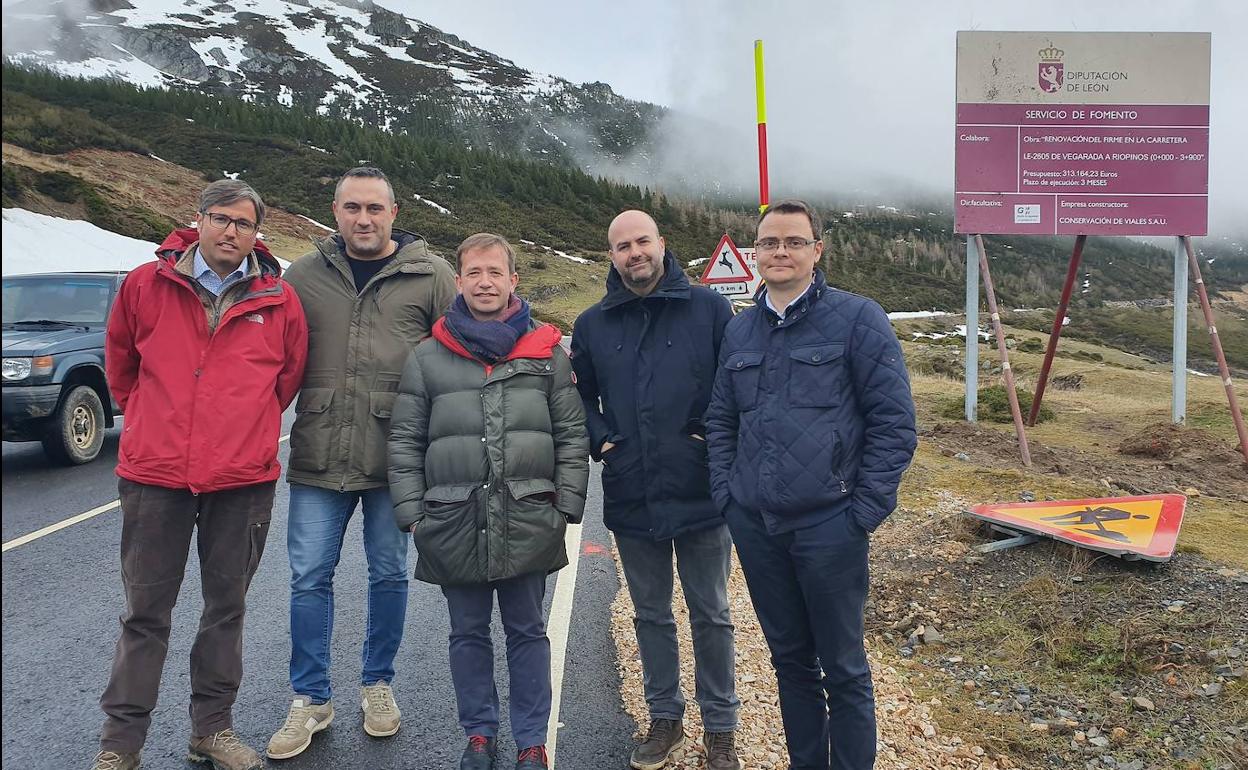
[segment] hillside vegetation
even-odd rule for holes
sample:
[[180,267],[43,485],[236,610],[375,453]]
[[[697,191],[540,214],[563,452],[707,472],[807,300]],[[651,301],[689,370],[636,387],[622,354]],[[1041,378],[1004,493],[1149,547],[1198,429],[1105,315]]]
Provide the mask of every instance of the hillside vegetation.
[[[658,191],[589,176],[561,161],[545,163],[464,146],[450,126],[439,133],[437,112],[429,114],[430,127],[419,134],[391,134],[373,127],[290,108],[251,104],[237,99],[177,91],[143,90],[117,82],[76,80],[6,65],[3,74],[3,141],[44,154],[91,148],[148,153],[215,179],[228,172],[248,180],[276,207],[326,222],[334,182],[345,169],[365,162],[379,166],[391,176],[402,205],[398,226],[422,233],[436,246],[448,249],[473,232],[488,230],[589,259],[603,260],[606,225],[619,210],[636,207],[652,212],[675,254],[684,261],[707,256],[724,232],[743,245],[752,241],[755,210],[751,201],[679,200]],[[859,207],[828,212],[824,237],[830,279],[839,286],[874,297],[889,310],[928,308],[957,309],[963,302],[964,246],[947,215]],[[1166,296],[1173,259],[1168,251],[1133,241],[1092,238],[1083,254],[1087,289],[1076,298],[1076,306],[1096,305],[1105,300]],[[993,237],[988,240],[998,294],[1005,307],[1054,305],[1064,274],[1070,239]],[[1208,258],[1217,257],[1205,276],[1212,290],[1236,291],[1248,281],[1248,257],[1212,243],[1200,243]],[[5,163],[4,206],[17,205],[30,190],[54,184],[12,171]],[[147,234],[151,224],[140,216],[133,226]]]

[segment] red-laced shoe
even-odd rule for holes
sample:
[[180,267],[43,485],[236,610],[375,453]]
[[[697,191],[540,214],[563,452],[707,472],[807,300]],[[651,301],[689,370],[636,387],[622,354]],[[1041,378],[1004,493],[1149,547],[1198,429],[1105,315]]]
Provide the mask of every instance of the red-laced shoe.
[[546,749],[544,745],[539,745],[522,749],[518,752],[517,759],[516,770],[547,770],[549,767],[549,761]]
[[479,735],[470,735],[460,762],[460,770],[494,770],[497,751],[496,738]]

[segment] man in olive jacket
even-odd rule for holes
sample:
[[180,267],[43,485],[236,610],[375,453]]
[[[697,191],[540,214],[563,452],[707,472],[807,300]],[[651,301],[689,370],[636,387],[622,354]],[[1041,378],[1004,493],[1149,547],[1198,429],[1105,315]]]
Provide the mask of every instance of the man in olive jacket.
[[435,324],[432,338],[418,346],[405,366],[391,424],[389,476],[398,526],[411,531],[419,554],[415,577],[442,586],[450,614],[450,663],[461,725],[468,737],[460,770],[489,770],[494,767],[499,720],[490,626],[495,591],[507,637],[511,724],[518,751],[516,770],[547,768],[546,730],[551,708],[550,651],[542,611],[547,575],[568,564],[564,541],[566,526],[582,520],[588,481],[588,440],[583,409],[557,327],[531,322],[528,304],[513,294],[518,281],[512,248],[501,236],[483,233],[468,237],[457,251],[457,284],[462,292],[445,316]]
[[398,209],[391,184],[380,170],[359,167],[347,172],[338,183],[333,206],[338,232],[317,242],[316,249],[293,263],[286,275],[305,307],[309,329],[308,360],[291,435],[287,479],[291,483],[288,534],[291,575],[291,639],[290,680],[295,696],[286,720],[269,741],[268,757],[280,759],[298,756],[333,718],[329,667],[334,605],[333,580],[346,530],[357,506],[362,508],[363,540],[369,575],[367,627],[362,654],[361,702],[364,732],[379,738],[397,733],[401,718],[390,687],[403,630],[408,595],[407,538],[395,527],[388,483],[386,449],[391,411],[404,361],[454,299],[453,270],[445,259],[431,254],[420,237],[392,228]]

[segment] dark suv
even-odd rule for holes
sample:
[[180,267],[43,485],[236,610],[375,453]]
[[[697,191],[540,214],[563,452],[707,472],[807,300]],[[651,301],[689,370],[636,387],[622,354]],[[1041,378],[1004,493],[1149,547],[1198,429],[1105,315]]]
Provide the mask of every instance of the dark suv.
[[41,441],[50,461],[67,465],[87,463],[96,458],[102,447],[105,429],[114,425],[114,416],[120,413],[109,392],[105,379],[104,356],[106,322],[125,272],[84,272],[7,276],[3,278],[2,314],[3,318],[3,439],[10,441]]

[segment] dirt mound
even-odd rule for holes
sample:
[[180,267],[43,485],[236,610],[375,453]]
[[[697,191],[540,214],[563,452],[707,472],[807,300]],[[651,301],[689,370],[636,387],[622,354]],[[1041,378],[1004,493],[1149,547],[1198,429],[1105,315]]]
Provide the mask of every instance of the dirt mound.
[[1225,444],[1202,429],[1185,427],[1164,422],[1160,422],[1148,426],[1139,432],[1123,440],[1118,448],[1120,454],[1158,459],[1189,458],[1193,460],[1217,460],[1234,452]]
[[[1111,490],[1136,495],[1197,490],[1203,494],[1248,501],[1248,466],[1232,447],[1203,430],[1158,423],[1123,441],[1116,454],[1098,453],[1064,447],[1054,450],[1028,435],[1034,470],[1069,477],[1078,477],[1103,484]],[[964,453],[969,461],[988,467],[1022,467],[1014,432],[960,421],[938,422],[921,433],[948,456]]]

